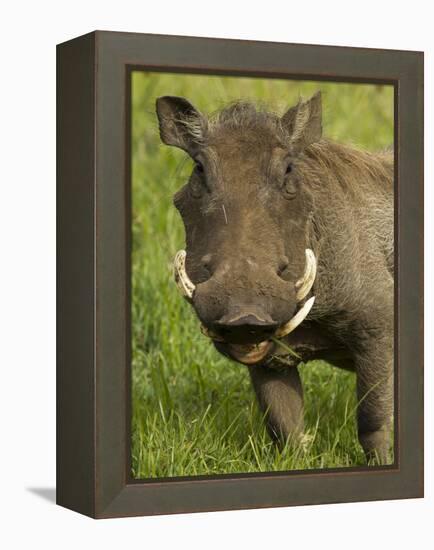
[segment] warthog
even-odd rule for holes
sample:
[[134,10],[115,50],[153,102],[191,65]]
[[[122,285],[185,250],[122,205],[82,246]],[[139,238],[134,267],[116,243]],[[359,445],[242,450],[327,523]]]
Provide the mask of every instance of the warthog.
[[185,150],[196,163],[189,181],[173,198],[183,220],[186,234],[186,251],[180,251],[175,258],[175,276],[184,296],[191,302],[206,334],[221,353],[247,366],[260,406],[266,415],[269,432],[277,440],[300,437],[303,432],[303,394],[297,363],[321,357],[340,367],[353,369],[357,376],[358,414],[358,437],[367,457],[386,463],[389,457],[393,403],[393,158],[391,152],[369,153],[322,138],[322,117],[321,96],[319,92],[307,101],[300,101],[281,117],[246,102],[233,103],[208,119],[183,98],[166,96],[156,100],[162,142]]

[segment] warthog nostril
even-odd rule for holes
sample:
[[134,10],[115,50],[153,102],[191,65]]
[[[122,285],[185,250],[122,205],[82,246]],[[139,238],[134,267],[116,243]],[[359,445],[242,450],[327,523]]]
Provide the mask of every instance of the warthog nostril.
[[283,274],[288,267],[289,265],[289,261],[287,257],[285,256],[283,257],[282,257],[279,263],[277,270],[277,274],[280,276]]

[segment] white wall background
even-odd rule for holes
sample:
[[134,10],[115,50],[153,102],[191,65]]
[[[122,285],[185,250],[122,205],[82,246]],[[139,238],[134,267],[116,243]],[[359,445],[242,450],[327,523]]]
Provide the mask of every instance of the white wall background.
[[[433,36],[430,3],[422,0],[383,2],[369,0],[285,2],[275,0],[240,2],[224,0],[105,1],[68,0],[4,3],[1,16],[0,187],[1,260],[0,269],[1,373],[0,377],[1,439],[0,545],[4,548],[115,548],[121,547],[173,548],[330,548],[433,548],[433,374],[431,358],[434,354],[432,333],[434,301],[430,283],[434,279],[432,245],[434,221],[433,180]],[[53,505],[55,477],[55,44],[95,29],[130,31],[277,41],[420,50],[426,51],[426,328],[426,499],[420,500],[350,504],[113,520],[95,522]]]

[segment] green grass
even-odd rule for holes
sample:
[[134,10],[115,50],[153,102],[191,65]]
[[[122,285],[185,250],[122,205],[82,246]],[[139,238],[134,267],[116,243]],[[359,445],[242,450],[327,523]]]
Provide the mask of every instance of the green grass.
[[393,89],[385,86],[322,83],[223,77],[210,77],[137,72],[133,74],[132,90],[133,116],[132,134],[133,171],[132,314],[133,379],[132,384],[132,460],[133,476],[138,478],[340,467],[364,464],[364,457],[356,436],[355,410],[356,404],[354,374],[333,368],[324,362],[311,362],[300,367],[305,392],[307,439],[305,446],[277,448],[268,438],[251,389],[246,368],[225,359],[215,351],[209,340],[200,334],[198,322],[190,306],[181,298],[172,281],[172,260],[176,251],[184,245],[183,227],[178,214],[172,204],[172,195],[187,179],[192,164],[181,151],[160,144],[154,107],[156,97],[163,95],[184,95],[202,111],[212,112],[233,99],[251,99],[266,103],[279,112],[294,104],[300,95],[307,97],[319,89],[323,91],[324,114],[324,132],[326,136],[373,150],[391,145],[393,141]]

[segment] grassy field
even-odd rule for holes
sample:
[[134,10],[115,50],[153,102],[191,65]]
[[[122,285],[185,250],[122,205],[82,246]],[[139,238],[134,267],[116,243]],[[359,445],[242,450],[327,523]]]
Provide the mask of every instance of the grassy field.
[[132,90],[133,212],[132,292],[133,370],[132,464],[134,477],[139,478],[340,467],[364,464],[364,457],[356,436],[355,409],[355,375],[334,368],[324,362],[313,362],[300,366],[305,393],[307,430],[310,437],[306,447],[277,449],[268,438],[251,389],[246,368],[225,359],[216,352],[208,339],[201,335],[198,322],[192,310],[180,296],[172,280],[172,260],[176,251],[184,246],[183,228],[177,212],[172,205],[172,195],[188,179],[191,163],[183,152],[160,143],[155,112],[155,99],[161,95],[178,95],[186,97],[201,110],[211,113],[233,99],[249,99],[265,103],[281,114],[301,96],[307,97],[320,88],[323,93],[324,115],[324,134],[328,137],[372,150],[389,146],[393,141],[393,89],[385,86],[359,85],[165,74],[137,72],[133,74]]

